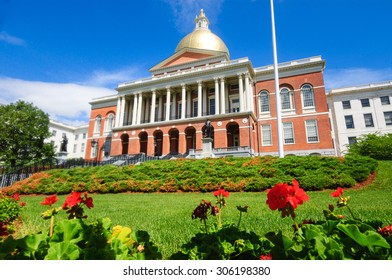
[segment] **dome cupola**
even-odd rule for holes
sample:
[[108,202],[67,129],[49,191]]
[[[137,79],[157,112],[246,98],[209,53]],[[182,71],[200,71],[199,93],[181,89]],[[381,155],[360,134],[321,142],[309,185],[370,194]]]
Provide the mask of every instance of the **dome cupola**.
[[213,51],[227,53],[225,54],[229,55],[228,49],[223,41],[216,35],[209,30],[209,21],[205,14],[203,8],[200,12],[199,16],[196,16],[195,21],[196,26],[194,30],[189,34],[184,37],[177,46],[175,50],[176,53],[186,48],[191,49],[196,49]]

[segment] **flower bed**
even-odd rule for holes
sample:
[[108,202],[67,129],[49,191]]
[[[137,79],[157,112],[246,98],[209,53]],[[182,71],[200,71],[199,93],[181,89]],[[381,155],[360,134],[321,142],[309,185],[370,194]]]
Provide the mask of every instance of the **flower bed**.
[[94,167],[54,170],[39,173],[25,180],[16,183],[10,187],[3,189],[3,192],[10,194],[17,192],[21,194],[68,194],[73,191],[95,193],[148,192],[188,192],[199,191],[204,192],[215,191],[222,188],[232,192],[241,191],[253,192],[258,191],[263,191],[272,187],[279,182],[289,182],[295,177],[303,189],[307,191],[313,190],[332,189],[339,187],[347,188],[367,179],[371,173],[375,171],[377,164],[375,160],[365,157],[348,157],[344,158],[326,157],[310,157],[287,157],[282,159],[274,157],[234,158],[195,160],[184,159],[146,162],[140,165],[136,165],[120,167],[111,165],[100,167]]

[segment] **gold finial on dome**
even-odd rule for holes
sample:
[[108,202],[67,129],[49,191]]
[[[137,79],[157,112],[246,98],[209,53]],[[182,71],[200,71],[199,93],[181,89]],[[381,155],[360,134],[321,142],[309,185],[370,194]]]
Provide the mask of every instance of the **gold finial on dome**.
[[221,52],[225,53],[229,55],[229,52],[225,44],[219,37],[212,33],[209,29],[209,21],[205,14],[204,10],[201,8],[199,16],[196,16],[195,20],[196,26],[194,30],[189,34],[183,38],[177,46],[175,52],[177,52],[185,48],[196,49],[201,49],[214,51]]

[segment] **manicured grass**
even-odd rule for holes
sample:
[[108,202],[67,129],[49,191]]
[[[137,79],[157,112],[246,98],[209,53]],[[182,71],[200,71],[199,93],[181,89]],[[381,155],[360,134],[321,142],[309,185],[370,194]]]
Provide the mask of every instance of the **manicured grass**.
[[[128,226],[135,230],[139,229],[148,231],[153,241],[158,247],[165,259],[175,252],[197,232],[201,224],[198,220],[192,220],[191,216],[195,207],[204,199],[215,203],[215,197],[210,193],[125,193],[121,194],[93,194],[94,208],[85,210],[89,221],[103,217],[109,217],[115,225]],[[359,189],[345,189],[345,194],[351,196],[350,206],[355,214],[363,220],[380,220],[386,225],[392,223],[392,161],[379,162],[377,179],[370,185]],[[255,232],[261,236],[269,231],[277,231],[281,229],[286,232],[291,232],[292,222],[290,218],[281,219],[279,211],[271,211],[266,204],[266,192],[243,193],[231,193],[227,201],[227,205],[223,211],[222,221],[237,223],[239,216],[236,206],[249,206],[249,212],[243,216],[241,227]],[[22,201],[27,202],[27,206],[23,208],[22,215],[23,224],[20,229],[19,235],[24,235],[28,233],[47,229],[49,222],[40,218],[40,214],[47,208],[39,204],[46,196],[22,196]],[[298,223],[304,219],[324,219],[322,210],[328,208],[328,204],[336,205],[336,199],[330,196],[331,190],[308,192],[310,200],[299,206],[296,211]],[[345,209],[338,209],[334,212],[347,216],[349,212]],[[59,196],[60,200],[55,206],[60,206],[66,196]],[[65,213],[61,213],[56,219],[66,219]]]

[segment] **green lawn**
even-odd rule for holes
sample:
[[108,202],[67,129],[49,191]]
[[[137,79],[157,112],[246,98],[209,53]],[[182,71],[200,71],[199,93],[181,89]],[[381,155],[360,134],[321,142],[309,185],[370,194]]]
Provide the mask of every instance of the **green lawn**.
[[[192,220],[191,216],[194,208],[204,199],[209,200],[215,203],[215,197],[209,193],[150,193],[146,194],[130,193],[122,194],[93,194],[94,208],[85,210],[89,220],[102,217],[109,217],[115,225],[129,226],[133,229],[139,229],[148,231],[153,241],[159,248],[165,259],[177,251],[181,245],[189,240],[197,231],[201,223],[197,220]],[[350,205],[355,215],[364,220],[380,220],[387,224],[392,224],[392,161],[380,161],[377,178],[371,185],[358,189],[349,189],[344,192],[351,197]],[[249,210],[242,220],[242,227],[262,235],[269,231],[282,229],[287,232],[291,230],[292,222],[290,218],[281,219],[280,212],[270,210],[266,204],[266,192],[256,193],[246,192],[248,193],[231,193],[227,201],[227,206],[223,211],[223,221],[237,223],[239,215],[236,206],[249,206]],[[20,236],[32,232],[47,229],[49,222],[40,218],[40,213],[48,208],[39,204],[46,196],[22,196],[22,201],[28,202],[22,213],[23,225],[19,232]],[[297,208],[296,212],[298,223],[304,219],[323,219],[322,209],[327,209],[328,204],[335,204],[337,199],[330,196],[331,190],[326,191],[308,192],[310,200]],[[339,209],[335,212],[345,215],[350,215],[346,209]],[[60,206],[66,196],[60,196],[60,201],[54,206]],[[61,219],[66,218],[64,212],[56,218]]]

